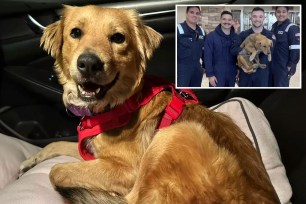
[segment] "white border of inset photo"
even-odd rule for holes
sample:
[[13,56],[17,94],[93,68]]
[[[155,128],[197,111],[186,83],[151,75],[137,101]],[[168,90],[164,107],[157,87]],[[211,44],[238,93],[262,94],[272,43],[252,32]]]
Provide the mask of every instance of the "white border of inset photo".
[[[238,21],[240,25],[236,31],[238,35],[242,32],[251,28],[252,28],[252,22],[250,19],[251,12],[254,7],[260,7],[264,9],[265,17],[264,23],[264,28],[270,31],[272,26],[277,20],[275,16],[275,7],[285,6],[289,6],[289,20],[300,28],[300,46],[301,48],[302,43],[302,39],[301,35],[302,29],[302,5],[297,4],[279,5],[273,4],[254,5],[256,4],[238,5],[227,4],[219,5],[207,5],[203,4],[199,5],[191,4],[193,5],[176,5],[176,21],[175,28],[176,32],[175,43],[175,66],[175,82],[176,88],[208,89],[301,89],[302,79],[302,49],[300,48],[300,58],[298,63],[296,67],[296,71],[294,75],[290,77],[290,82],[289,87],[276,87],[272,86],[262,87],[243,87],[239,86],[236,82],[234,87],[210,87],[209,82],[204,69],[204,72],[201,84],[201,86],[194,87],[192,86],[178,86],[178,40],[178,35],[180,35],[181,31],[178,31],[178,25],[186,20],[186,10],[187,6],[196,6],[200,7],[200,19],[197,24],[201,29],[204,33],[205,37],[217,27],[220,23],[220,16],[221,12],[226,10],[231,12],[233,16],[233,20]],[[237,66],[238,70],[242,71],[242,69]],[[200,63],[202,63],[202,59],[199,59]],[[271,70],[270,66],[267,68]]]

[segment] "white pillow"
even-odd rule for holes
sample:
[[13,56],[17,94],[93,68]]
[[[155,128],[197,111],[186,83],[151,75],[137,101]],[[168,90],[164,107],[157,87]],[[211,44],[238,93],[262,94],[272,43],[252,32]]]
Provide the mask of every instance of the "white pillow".
[[287,177],[285,168],[281,160],[281,157],[278,145],[269,123],[261,110],[248,100],[242,98],[236,97],[212,107],[210,109],[218,112],[222,112],[230,116],[239,127],[244,131],[247,136],[252,142],[255,148],[260,152],[262,159],[271,181],[279,198],[282,203],[289,203],[292,196],[292,190],[289,181]]
[[0,190],[8,184],[13,181],[15,181],[18,176],[18,174],[20,163],[30,156],[37,152],[40,148],[36,146],[30,144],[18,139],[11,137],[9,137],[0,133]]
[[17,180],[6,187],[0,191],[0,203],[7,204],[65,204],[65,202],[61,195],[56,192],[50,182],[49,177],[49,173],[52,166],[59,163],[80,161],[79,160],[68,156],[60,156],[42,162],[28,171]]
[[[256,147],[256,140],[264,163],[273,185],[280,199],[281,203],[290,203],[290,199],[292,195],[292,190],[286,175],[285,169],[281,161],[278,145],[272,132],[269,124],[262,111],[249,101],[241,98],[234,98],[211,108],[212,110],[228,114],[245,133],[251,140]],[[48,175],[51,167],[57,163],[76,161],[79,161],[73,157],[61,156],[45,161],[26,172],[20,179],[8,186],[0,192],[0,203],[4,203],[17,204],[21,203],[38,204],[44,203],[45,204],[59,204],[64,203],[63,199],[54,191],[49,181]],[[15,150],[8,147],[4,154],[10,154]],[[15,174],[19,171],[17,166],[16,169],[12,169]],[[1,160],[9,158],[4,156]],[[5,168],[7,174],[9,169]],[[3,144],[0,140],[0,146]],[[11,160],[7,160],[8,163]]]

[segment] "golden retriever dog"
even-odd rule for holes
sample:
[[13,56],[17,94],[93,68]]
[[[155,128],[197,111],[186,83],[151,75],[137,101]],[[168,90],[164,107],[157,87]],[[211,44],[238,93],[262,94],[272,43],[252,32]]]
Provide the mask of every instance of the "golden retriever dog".
[[[241,43],[240,47],[245,49],[246,53],[247,54],[239,54],[237,57],[237,65],[245,71],[245,72],[250,73],[256,72],[257,67],[258,68],[266,68],[266,64],[260,64],[259,57],[259,53],[263,52],[264,54],[268,56],[268,61],[271,61],[271,49],[273,42],[265,36],[259,33],[255,33],[250,35]],[[254,59],[256,63],[252,63]]]
[[[55,58],[55,68],[60,82],[64,87],[63,99],[65,106],[69,108],[77,115],[85,115],[81,122],[87,125],[79,127],[79,134],[92,124],[99,132],[86,139],[84,143],[62,142],[51,143],[23,163],[20,171],[24,172],[38,163],[59,155],[67,155],[79,158],[80,162],[63,163],[53,166],[49,176],[54,188],[71,203],[87,203],[169,204],[242,203],[277,203],[278,199],[259,154],[246,136],[230,118],[223,114],[212,111],[197,103],[188,103],[183,106],[182,112],[169,126],[158,128],[167,107],[174,93],[166,89],[156,94],[149,101],[130,113],[130,117],[120,118],[126,110],[120,109],[123,113],[117,111],[113,119],[123,120],[123,124],[111,129],[102,123],[91,124],[92,117],[97,118],[104,114],[110,115],[132,98],[141,99],[148,87],[144,74],[147,60],[151,58],[154,50],[159,46],[162,36],[151,28],[144,25],[135,11],[122,9],[91,6],[79,7],[64,6],[62,19],[46,27],[41,40],[43,48]],[[78,151],[80,144],[84,151],[95,158],[83,160]],[[114,121],[110,120],[108,124],[113,125]],[[106,127],[105,131],[99,129]]]

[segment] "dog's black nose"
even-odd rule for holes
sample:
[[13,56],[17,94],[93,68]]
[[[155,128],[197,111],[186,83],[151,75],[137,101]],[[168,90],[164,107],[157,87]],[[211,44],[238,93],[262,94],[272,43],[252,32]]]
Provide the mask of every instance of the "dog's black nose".
[[92,53],[84,53],[80,55],[77,60],[77,67],[79,71],[83,74],[91,76],[91,75],[95,75],[98,72],[103,71],[104,64],[100,59],[99,57]]

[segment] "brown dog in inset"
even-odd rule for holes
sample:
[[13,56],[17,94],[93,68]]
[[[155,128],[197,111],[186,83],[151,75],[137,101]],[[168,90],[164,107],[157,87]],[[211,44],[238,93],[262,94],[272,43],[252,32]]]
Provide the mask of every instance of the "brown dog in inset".
[[[240,47],[245,49],[246,53],[237,55],[237,65],[245,71],[245,72],[250,73],[256,72],[257,67],[258,68],[266,68],[266,64],[260,64],[259,57],[259,53],[263,52],[264,54],[268,56],[268,61],[271,61],[271,48],[273,44],[272,40],[269,39],[265,36],[259,33],[255,33],[250,35],[241,43]],[[255,63],[253,63],[253,60],[255,60]]]
[[[259,155],[248,138],[228,116],[210,110],[199,104],[186,104],[182,113],[170,126],[156,130],[166,107],[172,97],[172,93],[168,91],[161,91],[146,104],[133,112],[129,121],[123,126],[96,135],[87,140],[86,149],[95,156],[95,160],[58,164],[53,167],[50,173],[50,179],[56,190],[73,203],[115,203],[144,204],[231,203],[277,203],[277,197]],[[49,25],[44,32],[42,39],[43,48],[55,58],[55,67],[64,90],[63,99],[67,108],[71,105],[89,110],[94,114],[108,113],[125,102],[132,96],[140,96],[143,89],[146,61],[151,58],[153,52],[159,45],[162,38],[160,34],[143,24],[135,11],[91,6],[81,7],[66,6],[61,20]],[[21,170],[23,172],[44,160],[59,155],[69,155],[81,159],[78,153],[77,143],[57,142],[46,146],[42,151],[23,162]]]

